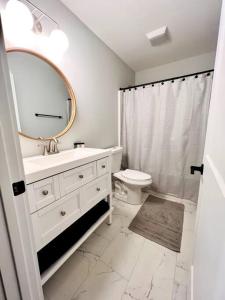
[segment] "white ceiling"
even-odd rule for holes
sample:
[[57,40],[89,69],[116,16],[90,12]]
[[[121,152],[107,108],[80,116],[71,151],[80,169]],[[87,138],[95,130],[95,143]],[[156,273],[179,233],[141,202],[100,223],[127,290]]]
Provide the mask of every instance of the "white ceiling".
[[[217,38],[220,10],[222,0],[74,0],[61,0],[68,8],[102,40],[125,62],[134,70],[136,71],[168,63],[177,60],[215,50]],[[169,39],[165,42],[157,46],[152,46],[145,36],[147,32],[154,30],[164,25],[168,25],[169,33]]]

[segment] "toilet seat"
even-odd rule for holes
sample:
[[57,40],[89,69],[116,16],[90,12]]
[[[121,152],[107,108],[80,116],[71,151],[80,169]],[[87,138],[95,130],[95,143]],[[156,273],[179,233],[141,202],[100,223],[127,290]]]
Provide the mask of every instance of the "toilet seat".
[[128,179],[136,181],[144,181],[152,179],[150,175],[140,171],[128,169],[125,169],[127,170],[121,172],[121,175]]
[[[151,176],[145,173],[138,171],[127,169],[128,170],[118,172],[113,174],[114,177],[128,184],[141,187],[145,187],[151,184],[152,183],[152,179]],[[147,177],[149,179],[146,179]],[[129,178],[127,177],[131,177]],[[145,179],[143,179],[144,177]],[[132,177],[132,180],[131,178]]]

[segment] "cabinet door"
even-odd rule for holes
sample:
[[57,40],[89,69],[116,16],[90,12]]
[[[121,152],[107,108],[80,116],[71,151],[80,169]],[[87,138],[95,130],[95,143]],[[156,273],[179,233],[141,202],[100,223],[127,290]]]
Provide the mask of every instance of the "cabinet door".
[[64,172],[59,175],[60,181],[60,186],[61,196],[63,196],[70,193],[85,184],[91,181],[96,178],[96,162],[93,162],[71,170]]
[[37,251],[38,251],[68,227],[74,222],[81,216],[79,205],[80,199],[80,195],[79,191],[75,191],[50,205],[38,211],[31,215],[34,231],[35,240],[36,246]]
[[102,177],[101,177],[86,185],[81,188],[81,192],[80,207],[83,214],[107,196],[110,192],[110,175],[108,174]]
[[60,198],[59,183],[58,176],[56,175],[57,176],[50,177],[34,183],[27,186],[28,197],[30,212],[32,213],[50,204],[56,200]]
[[106,157],[97,161],[97,176],[99,177],[109,172],[110,172],[110,158],[108,157]]

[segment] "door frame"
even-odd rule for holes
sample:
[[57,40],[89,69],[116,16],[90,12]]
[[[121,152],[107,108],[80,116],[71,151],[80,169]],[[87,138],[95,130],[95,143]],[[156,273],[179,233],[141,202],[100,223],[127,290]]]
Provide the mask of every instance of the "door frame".
[[0,254],[0,299],[21,299],[21,295],[17,277],[17,274],[12,253],[12,251],[8,234],[8,231],[5,218],[2,202],[1,191],[0,192],[0,236],[1,244],[0,249],[1,247]]
[[[9,71],[6,54],[2,26],[0,16],[0,105],[0,186],[2,197],[2,204],[5,216],[8,233],[7,234],[10,241],[20,291],[22,300],[44,300],[38,265],[37,256],[35,249],[32,230],[32,226],[27,205],[27,197],[26,192],[14,197],[12,186],[14,182],[25,181],[25,176],[23,166],[21,150],[19,142],[19,137],[17,131],[15,111],[13,103],[12,88],[11,88]],[[5,275],[2,271],[2,276],[4,279]]]

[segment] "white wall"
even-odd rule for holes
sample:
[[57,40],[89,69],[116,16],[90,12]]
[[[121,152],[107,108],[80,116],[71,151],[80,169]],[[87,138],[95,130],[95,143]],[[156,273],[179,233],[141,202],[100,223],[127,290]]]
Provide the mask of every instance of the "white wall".
[[172,77],[180,76],[188,74],[206,70],[214,68],[215,56],[215,52],[210,52],[201,55],[187,58],[182,60],[176,61],[171,63],[140,71],[135,73],[135,84],[140,84],[164,79]]
[[[135,73],[123,62],[94,34],[59,1],[51,0],[33,0],[32,2],[58,22],[61,28],[67,35],[70,42],[70,46],[63,58],[59,66],[71,83],[75,92],[77,99],[77,116],[74,124],[72,128],[64,137],[60,138],[59,149],[68,149],[73,147],[73,141],[83,140],[87,146],[94,147],[108,147],[117,143],[117,92],[120,87],[134,84]],[[37,143],[21,137],[21,142],[22,152],[24,156],[28,156],[40,154],[40,147],[37,147]]]

